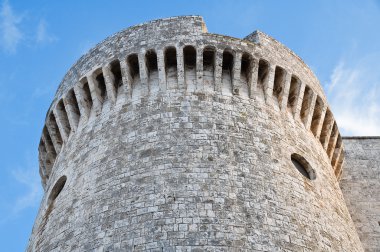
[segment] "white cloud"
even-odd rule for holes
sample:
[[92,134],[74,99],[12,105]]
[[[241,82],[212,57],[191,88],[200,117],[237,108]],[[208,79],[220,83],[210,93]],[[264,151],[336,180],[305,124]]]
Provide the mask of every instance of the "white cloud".
[[369,136],[380,135],[380,74],[378,62],[380,53],[375,53],[360,59],[341,60],[337,65],[333,71],[330,78],[330,84],[327,88],[327,94],[335,117],[342,134],[342,135]]
[[36,29],[30,29],[26,32],[21,29],[21,22],[25,23],[24,20],[24,15],[19,14],[15,13],[10,4],[9,0],[3,0],[0,11],[0,46],[3,51],[9,53],[15,53],[17,49],[21,42],[25,42],[29,45],[38,44],[36,45],[51,43],[56,41],[57,37],[48,31],[48,23],[44,19],[40,19],[37,25],[35,23],[29,24]]
[[18,45],[24,36],[22,32],[19,27],[19,25],[23,19],[21,15],[16,15],[13,11],[8,1],[9,0],[4,0],[0,12],[0,28],[1,38],[0,43],[3,50],[10,53],[14,53]]
[[36,207],[39,202],[41,198],[42,194],[42,188],[38,174],[36,171],[38,171],[38,167],[30,167],[23,169],[17,169],[12,172],[12,174],[15,180],[26,187],[26,192],[22,195],[16,198],[13,208],[12,213],[16,215],[25,209],[31,207]]
[[45,20],[43,19],[41,19],[38,24],[37,29],[36,38],[36,42],[40,44],[45,43],[50,43],[56,41],[57,39],[54,35],[50,34],[49,33],[47,30],[47,24]]

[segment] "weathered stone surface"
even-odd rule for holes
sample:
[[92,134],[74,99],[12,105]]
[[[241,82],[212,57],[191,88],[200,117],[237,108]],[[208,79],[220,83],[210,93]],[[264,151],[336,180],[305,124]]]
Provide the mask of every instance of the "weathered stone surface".
[[380,137],[350,137],[343,140],[345,147],[345,162],[341,182],[340,182],[343,194],[360,238],[364,248],[367,251],[379,251],[380,247],[380,159]]
[[[40,145],[40,171],[45,192],[28,247],[28,251],[305,251],[362,251],[362,247],[340,190],[338,180],[344,158],[342,141],[332,115],[325,116],[328,107],[325,96],[317,79],[301,59],[283,45],[261,32],[252,33],[244,40],[208,33],[200,16],[186,16],[154,21],[127,29],[106,39],[81,58],[68,72],[59,87],[48,114]],[[313,181],[306,178],[294,167],[291,156],[295,153],[307,161],[307,171],[317,175]]]

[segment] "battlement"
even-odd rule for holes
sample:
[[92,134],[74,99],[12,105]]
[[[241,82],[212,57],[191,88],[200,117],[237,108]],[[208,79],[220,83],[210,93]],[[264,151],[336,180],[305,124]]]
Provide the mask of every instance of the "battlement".
[[57,157],[70,136],[85,127],[87,121],[99,115],[105,105],[111,107],[125,103],[137,103],[141,98],[154,97],[163,92],[171,92],[233,96],[265,106],[271,106],[280,113],[287,113],[308,132],[318,140],[330,160],[336,176],[340,177],[342,164],[344,159],[342,140],[337,125],[318,81],[302,60],[283,45],[261,32],[256,32],[250,35],[244,40],[208,33],[202,18],[198,16],[187,16],[158,20],[131,27],[104,40],[80,59],[69,71],[63,80],[48,112],[39,147],[40,172],[44,187],[48,180]]

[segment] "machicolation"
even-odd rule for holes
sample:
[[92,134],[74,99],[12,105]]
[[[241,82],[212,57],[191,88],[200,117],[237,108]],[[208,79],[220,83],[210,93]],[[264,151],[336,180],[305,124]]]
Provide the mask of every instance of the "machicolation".
[[208,33],[202,18],[198,16],[185,16],[158,20],[128,28],[104,40],[79,59],[66,74],[48,111],[39,146],[40,175],[45,192],[28,247],[29,251],[364,251],[339,185],[345,156],[343,140],[320,83],[305,63],[285,46],[262,32],[255,32],[242,39]]

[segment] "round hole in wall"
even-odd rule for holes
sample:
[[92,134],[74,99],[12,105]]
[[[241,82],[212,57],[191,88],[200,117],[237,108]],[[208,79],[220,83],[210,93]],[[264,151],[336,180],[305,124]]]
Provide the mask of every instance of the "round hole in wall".
[[315,180],[316,178],[316,174],[314,170],[306,159],[300,155],[295,153],[294,152],[291,156],[291,160],[294,166],[302,175],[310,180]]
[[49,205],[53,203],[54,201],[58,196],[61,192],[66,182],[67,178],[66,176],[61,176],[56,182],[50,193],[48,200],[48,203]]

